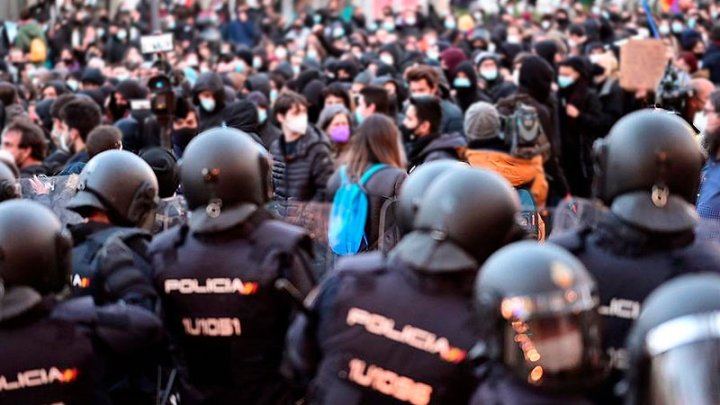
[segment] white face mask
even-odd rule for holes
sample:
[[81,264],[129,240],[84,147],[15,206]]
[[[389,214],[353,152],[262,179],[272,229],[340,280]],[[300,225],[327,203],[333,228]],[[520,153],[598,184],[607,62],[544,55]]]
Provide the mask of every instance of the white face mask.
[[705,132],[707,126],[707,122],[708,120],[706,115],[702,112],[697,112],[694,117],[693,122],[693,126],[698,130],[701,132]]
[[298,134],[305,134],[307,130],[308,124],[308,118],[307,114],[303,114],[293,118],[286,121],[286,127],[290,132]]
[[283,60],[287,58],[287,50],[284,48],[276,48],[274,54],[275,52],[275,55],[278,59]]
[[519,36],[513,35],[511,35],[507,37],[507,43],[512,44],[519,44],[521,43],[521,39]]
[[380,59],[384,64],[392,66],[394,65],[394,61],[393,57],[387,54],[382,54],[380,57]]
[[64,132],[58,129],[53,129],[51,133],[51,137],[55,142],[58,148],[63,151],[68,152],[70,151],[69,143],[69,132]]
[[519,86],[520,72],[520,71],[521,70],[517,69],[513,72],[512,77],[512,79],[513,83]]
[[582,362],[583,346],[582,337],[578,329],[550,338],[534,341],[535,346],[541,357],[539,362],[548,372],[557,372],[567,370],[571,370]]

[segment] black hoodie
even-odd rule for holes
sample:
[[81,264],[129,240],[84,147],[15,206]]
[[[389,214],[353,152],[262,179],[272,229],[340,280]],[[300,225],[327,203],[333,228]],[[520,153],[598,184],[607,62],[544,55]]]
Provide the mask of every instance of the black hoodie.
[[262,73],[260,74],[255,74],[249,77],[246,83],[246,87],[248,88],[249,92],[257,91],[263,94],[266,98],[270,99],[270,94],[271,86],[269,77],[266,74]]
[[[199,114],[200,119],[198,133],[207,129],[221,125],[224,120],[224,111],[226,103],[226,97],[224,84],[221,77],[217,73],[209,72],[200,75],[196,81],[192,91],[193,99],[193,103],[199,106]],[[208,91],[212,92],[216,103],[214,110],[209,112],[204,110],[200,105],[199,94],[204,91]]]
[[461,88],[455,87],[454,82],[450,84],[456,92],[455,98],[459,107],[460,107],[464,114],[470,106],[476,102],[483,101],[492,103],[492,100],[480,91],[477,84],[478,80],[477,75],[471,61],[462,61],[455,69],[453,80],[453,82],[461,71],[470,82],[470,87]]
[[552,40],[544,40],[546,41],[541,41],[535,44],[534,49],[536,54],[541,57],[555,70],[557,69],[557,65],[555,61],[555,57],[558,52],[558,48],[556,43]]
[[224,111],[224,121],[228,127],[238,129],[250,135],[258,144],[263,145],[262,141],[258,135],[259,123],[257,108],[251,102],[244,100],[240,100],[227,106]]

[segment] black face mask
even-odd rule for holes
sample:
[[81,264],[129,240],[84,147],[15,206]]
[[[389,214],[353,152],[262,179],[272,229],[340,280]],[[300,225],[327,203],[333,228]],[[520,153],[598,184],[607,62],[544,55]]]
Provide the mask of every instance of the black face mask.
[[560,18],[556,20],[558,26],[561,30],[565,30],[569,25],[569,20],[565,18]]
[[110,112],[114,121],[120,120],[120,119],[124,118],[125,115],[128,109],[128,105],[119,105],[114,103],[112,104],[115,104],[110,107]]
[[184,149],[197,133],[197,128],[182,128],[178,129],[173,129],[171,133],[171,141],[174,146],[177,146],[184,150]]
[[416,137],[415,134],[415,129],[417,128],[408,128],[403,123],[400,127],[401,132],[403,139],[404,142],[406,143],[414,141]]

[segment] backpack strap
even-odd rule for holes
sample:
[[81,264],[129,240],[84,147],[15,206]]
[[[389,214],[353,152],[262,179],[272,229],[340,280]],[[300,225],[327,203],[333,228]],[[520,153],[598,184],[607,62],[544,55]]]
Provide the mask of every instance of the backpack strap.
[[[383,203],[381,209],[379,221],[379,227],[378,248],[380,252],[387,253],[392,246],[388,247],[385,246],[386,242],[385,237],[388,231],[387,229],[387,212],[398,202],[398,198],[392,197],[394,198],[387,198]],[[393,241],[396,245],[398,237]],[[393,227],[397,228],[395,224],[393,224]]]
[[349,183],[349,179],[347,175],[347,167],[346,165],[342,165],[340,168],[339,173],[341,181],[341,186],[347,185]]
[[387,166],[386,164],[378,163],[377,164],[373,164],[363,175],[360,180],[360,185],[363,186],[367,183],[372,176],[379,171]]

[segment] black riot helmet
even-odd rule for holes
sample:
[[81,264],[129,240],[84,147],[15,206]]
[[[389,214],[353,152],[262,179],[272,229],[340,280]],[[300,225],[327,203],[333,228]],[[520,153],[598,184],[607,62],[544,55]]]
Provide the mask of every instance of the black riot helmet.
[[642,311],[628,337],[627,345],[630,361],[626,396],[628,404],[720,404],[720,276],[713,274],[696,274],[678,277],[659,287],[644,301]]
[[0,283],[6,287],[19,286],[31,287],[43,295],[61,291],[65,285],[71,264],[72,241],[59,220],[50,209],[36,202],[18,199],[0,203]]
[[260,206],[268,201],[271,195],[270,176],[270,159],[268,153],[247,134],[239,130],[230,128],[213,128],[198,135],[189,144],[184,153],[180,169],[182,185],[189,207],[193,212],[189,226],[195,231],[209,232],[227,229],[242,222]]
[[77,212],[84,216],[94,209],[105,212],[114,224],[122,226],[145,227],[150,220],[154,218],[154,211],[158,203],[158,183],[152,168],[141,158],[130,152],[118,150],[109,150],[94,156],[85,166],[80,175],[77,194],[69,202],[67,208]]
[[20,189],[16,173],[14,173],[8,165],[0,163],[0,202],[16,198],[20,198]]
[[476,270],[489,255],[499,248],[512,241],[520,238],[521,231],[517,221],[519,210],[519,203],[517,193],[503,177],[487,170],[465,167],[449,170],[438,177],[430,186],[421,199],[413,227],[414,231],[405,237],[395,249],[402,259],[420,271],[431,273]]
[[667,111],[647,109],[635,112],[624,117],[615,124],[606,138],[597,140],[594,146],[595,160],[595,180],[593,186],[595,196],[609,206],[614,214],[632,224],[657,232],[678,232],[693,228],[696,222],[694,204],[698,189],[704,157],[700,147],[694,138],[694,130],[680,117]]
[[426,163],[417,167],[402,184],[398,199],[397,220],[401,234],[404,235],[412,231],[413,223],[421,199],[429,187],[436,178],[447,171],[454,168],[464,167],[464,165],[451,160],[440,160]]
[[523,241],[504,247],[491,256],[481,268],[476,279],[474,293],[481,341],[475,349],[487,360],[502,364],[522,381],[549,391],[568,392],[585,388],[602,380],[606,371],[601,342],[600,316],[597,311],[599,302],[595,281],[582,263],[568,252],[552,244],[541,245],[530,241]]

